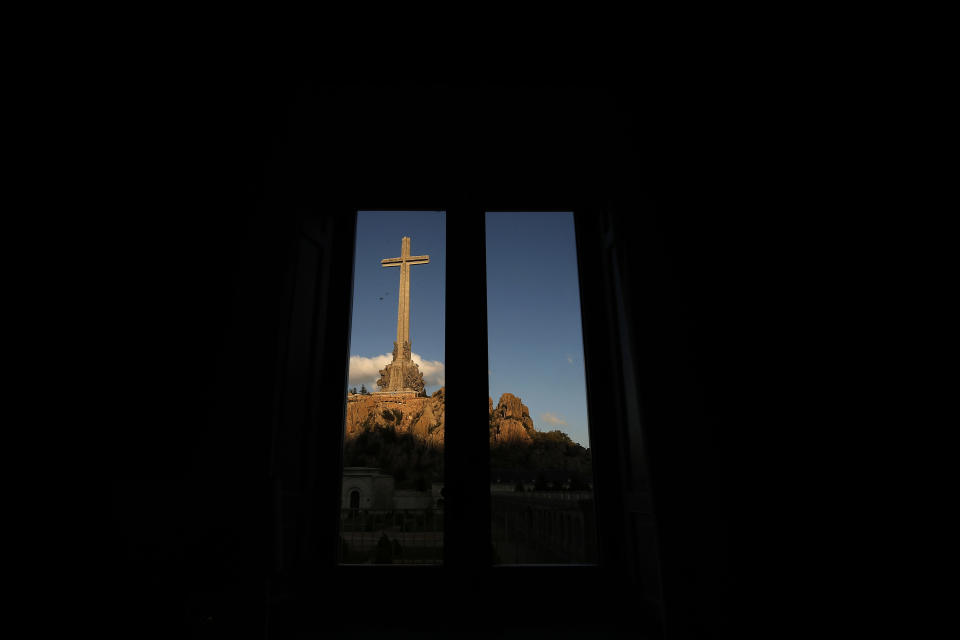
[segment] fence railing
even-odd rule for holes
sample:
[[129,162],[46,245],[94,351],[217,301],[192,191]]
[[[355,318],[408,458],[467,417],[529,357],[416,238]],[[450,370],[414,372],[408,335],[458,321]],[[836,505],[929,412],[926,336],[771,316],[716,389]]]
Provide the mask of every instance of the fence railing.
[[341,532],[369,532],[389,530],[403,532],[443,532],[443,509],[398,509],[382,510],[360,509],[341,509]]
[[[591,492],[532,492],[496,495],[492,505],[492,540],[499,562],[594,562],[596,558],[596,534],[593,516],[593,504]],[[382,563],[397,564],[437,564],[442,562],[444,540],[443,523],[443,509],[341,509],[341,562],[348,564]]]
[[348,564],[382,563],[397,564],[436,564],[442,562],[443,548],[443,511],[439,509],[393,509],[389,510],[343,509],[341,513],[341,562]]
[[576,502],[593,499],[593,491],[542,491],[506,492],[492,492],[492,497],[496,500],[560,501]]
[[592,497],[592,492],[558,492],[553,498],[533,493],[505,494],[494,499],[492,507],[492,535],[498,563],[569,563],[596,562],[596,535],[593,514],[593,499],[584,499],[584,495]]

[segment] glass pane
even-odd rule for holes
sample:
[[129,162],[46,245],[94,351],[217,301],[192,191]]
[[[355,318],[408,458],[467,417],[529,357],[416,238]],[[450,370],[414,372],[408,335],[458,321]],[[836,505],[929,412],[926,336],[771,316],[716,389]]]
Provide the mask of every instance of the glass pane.
[[487,212],[486,219],[488,338],[489,359],[492,531],[495,564],[596,562],[596,544],[592,465],[589,440],[576,246],[572,213]]
[[444,330],[445,221],[443,212],[362,211],[358,213],[346,421],[344,428],[344,466],[341,493],[341,564],[440,564],[443,553]]

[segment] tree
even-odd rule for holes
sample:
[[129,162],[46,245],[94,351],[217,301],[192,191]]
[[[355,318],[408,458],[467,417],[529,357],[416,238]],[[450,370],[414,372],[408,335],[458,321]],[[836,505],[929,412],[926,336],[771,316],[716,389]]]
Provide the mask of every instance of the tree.
[[365,387],[365,385],[361,384],[360,394],[365,395],[369,394]]

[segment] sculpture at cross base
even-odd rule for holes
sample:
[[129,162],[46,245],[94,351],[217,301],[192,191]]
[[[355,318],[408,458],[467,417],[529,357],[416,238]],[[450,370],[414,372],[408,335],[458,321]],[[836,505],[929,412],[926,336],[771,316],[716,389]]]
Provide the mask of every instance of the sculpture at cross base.
[[410,313],[410,266],[429,263],[429,256],[410,256],[410,237],[403,237],[401,256],[397,258],[383,259],[380,264],[385,267],[400,266],[400,286],[398,300],[398,314],[397,335],[393,350],[393,360],[383,369],[379,371],[380,377],[377,383],[381,393],[415,392],[419,395],[425,395],[425,383],[417,365],[411,360],[412,348],[409,335]]

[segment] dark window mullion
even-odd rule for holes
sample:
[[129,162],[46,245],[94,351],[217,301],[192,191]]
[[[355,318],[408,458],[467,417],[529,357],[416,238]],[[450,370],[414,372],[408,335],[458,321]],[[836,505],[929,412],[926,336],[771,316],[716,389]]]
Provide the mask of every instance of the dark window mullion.
[[468,576],[486,570],[491,564],[490,543],[488,397],[488,370],[484,210],[479,207],[448,208],[446,222],[448,252],[446,286],[446,353],[445,515],[444,564],[452,574]]

